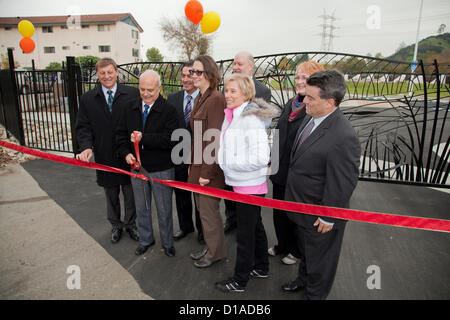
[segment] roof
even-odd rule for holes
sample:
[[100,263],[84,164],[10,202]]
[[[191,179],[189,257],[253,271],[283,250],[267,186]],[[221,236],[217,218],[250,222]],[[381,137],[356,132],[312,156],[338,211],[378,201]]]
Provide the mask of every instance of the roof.
[[[63,25],[67,23],[67,19],[71,16],[66,14],[65,16],[42,16],[20,17],[0,17],[0,26],[5,27],[16,27],[21,20],[29,20],[33,25],[38,26]],[[126,20],[129,18],[133,23],[139,30],[141,33],[143,30],[141,27],[130,13],[118,13],[116,14],[102,14],[84,15],[80,15],[80,23],[83,24],[115,23],[116,22]]]

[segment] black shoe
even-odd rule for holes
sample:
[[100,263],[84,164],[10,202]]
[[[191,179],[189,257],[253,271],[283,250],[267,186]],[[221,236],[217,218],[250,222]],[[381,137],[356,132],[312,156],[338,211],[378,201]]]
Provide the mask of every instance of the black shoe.
[[122,232],[122,228],[118,228],[114,227],[112,230],[111,241],[113,243],[118,243],[121,238]]
[[136,241],[139,241],[139,234],[137,229],[136,227],[134,228],[129,228],[125,230],[129,233],[130,238]]
[[237,227],[237,225],[235,221],[231,222],[230,221],[226,221],[225,225],[224,226],[224,233],[227,233],[231,231]]
[[164,248],[164,253],[169,257],[174,257],[175,255],[175,249],[173,246],[169,248]]
[[181,230],[176,233],[175,233],[173,237],[176,241],[180,240],[188,235],[191,232],[185,232],[182,230]]
[[219,290],[223,292],[244,292],[245,290],[245,286],[243,286],[238,283],[232,278],[219,282],[215,283],[215,287]]
[[155,244],[154,240],[152,243],[146,246],[139,244],[135,252],[135,254],[139,256],[140,255],[144,254],[148,249],[151,246]]
[[199,233],[197,237],[198,242],[203,245],[205,244],[205,242],[204,238],[203,233]]
[[304,289],[304,285],[301,284],[296,280],[289,282],[282,285],[281,287],[283,291],[288,292],[294,292],[299,291],[303,289]]
[[266,271],[258,269],[255,269],[250,272],[250,276],[254,278],[267,278],[268,276],[268,271]]

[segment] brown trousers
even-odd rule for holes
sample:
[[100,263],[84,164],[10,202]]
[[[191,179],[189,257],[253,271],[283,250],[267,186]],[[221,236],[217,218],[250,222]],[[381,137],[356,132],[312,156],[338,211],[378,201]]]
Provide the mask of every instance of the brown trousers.
[[226,254],[225,240],[223,223],[219,208],[221,198],[219,198],[194,193],[197,208],[200,214],[200,218],[202,223],[204,239],[209,252],[204,257],[213,262],[224,258]]

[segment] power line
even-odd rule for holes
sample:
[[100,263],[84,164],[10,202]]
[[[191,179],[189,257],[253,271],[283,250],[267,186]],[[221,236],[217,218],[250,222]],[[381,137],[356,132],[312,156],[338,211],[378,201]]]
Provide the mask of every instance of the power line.
[[328,51],[328,52],[332,51],[333,47],[333,39],[338,36],[334,35],[334,31],[339,28],[334,26],[334,22],[338,19],[334,16],[334,10],[331,15],[327,14],[325,8],[324,11],[323,15],[319,16],[319,18],[322,18],[323,22],[318,26],[322,28],[321,39],[321,51]]

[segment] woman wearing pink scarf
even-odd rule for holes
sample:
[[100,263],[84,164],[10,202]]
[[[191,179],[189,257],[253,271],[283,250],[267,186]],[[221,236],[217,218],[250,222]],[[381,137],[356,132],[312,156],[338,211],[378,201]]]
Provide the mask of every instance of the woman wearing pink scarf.
[[[270,149],[264,121],[278,115],[278,109],[261,99],[255,99],[255,89],[253,81],[248,75],[240,74],[233,74],[225,80],[225,98],[227,106],[221,132],[220,146],[218,156],[220,166],[224,173],[226,184],[233,187],[235,193],[250,194],[264,197],[267,192],[267,183],[268,165],[270,158]],[[237,226],[237,251],[235,269],[233,277],[217,283],[216,288],[224,292],[243,292],[250,277],[267,278],[269,268],[267,239],[261,216],[261,207],[237,202],[236,206]]]

